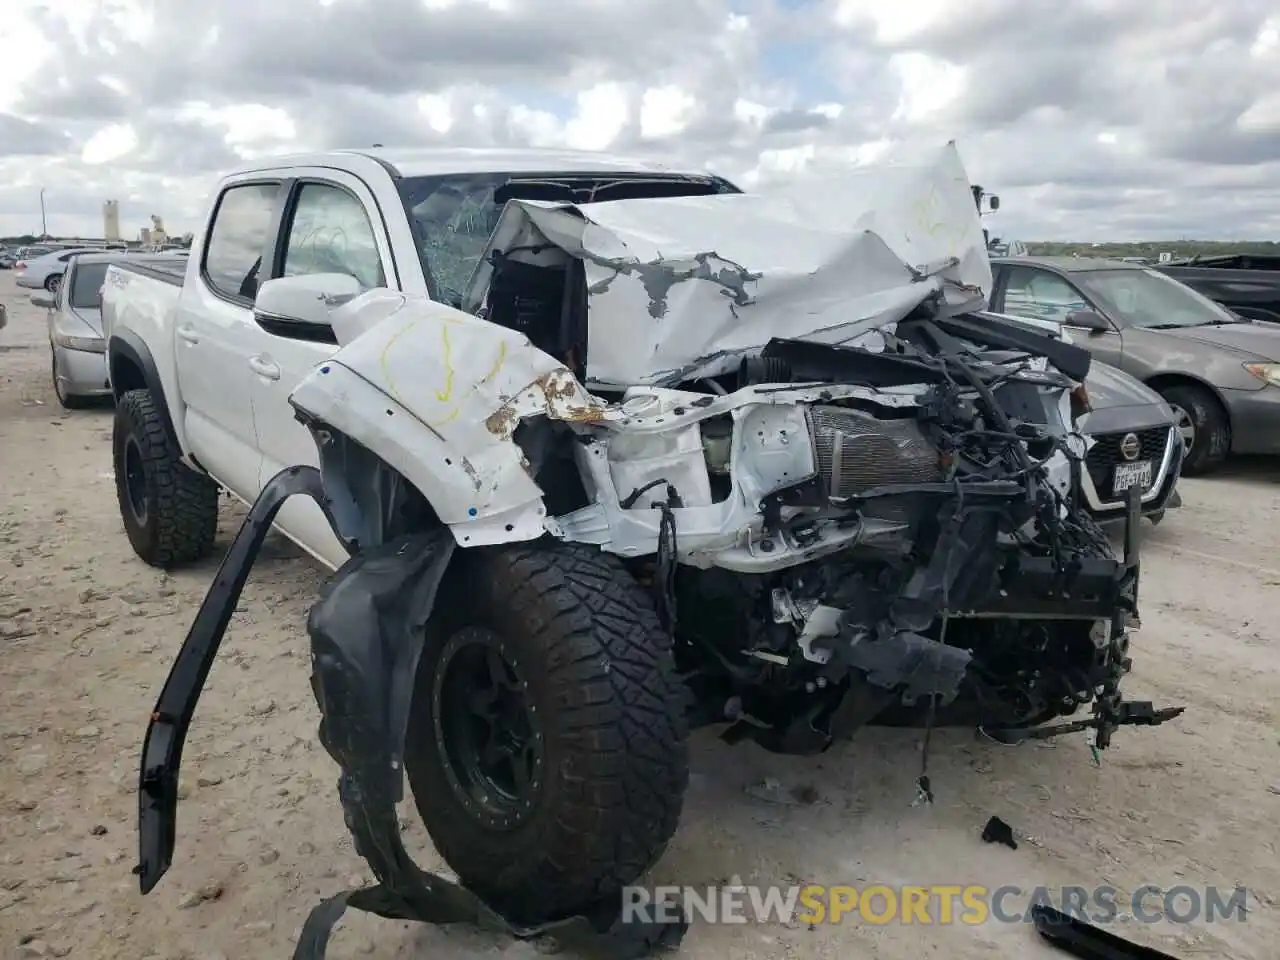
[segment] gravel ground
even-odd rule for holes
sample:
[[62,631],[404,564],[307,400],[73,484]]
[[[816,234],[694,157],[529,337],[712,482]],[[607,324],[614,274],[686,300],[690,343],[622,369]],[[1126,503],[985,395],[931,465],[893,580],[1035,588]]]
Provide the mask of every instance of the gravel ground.
[[[248,586],[196,717],[186,751],[176,864],[157,890],[144,900],[130,871],[135,859],[135,781],[146,716],[217,563],[165,576],[135,560],[121,529],[112,481],[109,410],[65,412],[51,390],[43,319],[0,273],[0,291],[12,318],[0,341],[0,770],[0,950],[20,956],[215,958],[288,957],[303,918],[316,901],[367,876],[344,828],[335,789],[336,767],[316,743],[304,617],[324,574],[282,537],[271,542]],[[1126,693],[1189,707],[1182,719],[1156,729],[1123,729],[1096,769],[1082,737],[1009,749],[952,730],[936,736],[930,769],[937,805],[912,808],[920,736],[908,731],[868,732],[818,761],[770,756],[752,746],[727,747],[705,734],[694,741],[693,779],[680,831],[652,877],[658,883],[839,883],[1036,885],[1247,885],[1251,908],[1244,923],[1125,923],[1122,933],[1180,956],[1272,957],[1278,937],[1280,780],[1280,654],[1279,467],[1248,463],[1182,486],[1186,505],[1147,535],[1143,618]],[[678,955],[694,959],[866,956],[892,959],[1056,956],[1025,925],[694,925]],[[338,931],[329,954],[335,958],[533,956],[547,945],[515,944],[472,931],[393,923],[355,913]],[[1016,851],[980,842],[981,826],[995,813],[1025,838]],[[416,819],[407,813],[409,842],[426,867],[441,867]],[[749,789],[767,777],[802,799],[790,804],[763,802]],[[237,530],[239,510],[226,507],[219,537],[225,547]]]

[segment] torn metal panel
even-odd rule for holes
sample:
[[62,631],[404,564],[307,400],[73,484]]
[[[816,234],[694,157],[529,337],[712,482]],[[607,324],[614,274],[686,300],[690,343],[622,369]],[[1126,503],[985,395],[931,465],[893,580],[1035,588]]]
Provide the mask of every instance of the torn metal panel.
[[[588,291],[589,381],[626,385],[657,383],[725,372],[746,352],[757,350],[774,336],[845,344],[904,317],[923,302],[935,298],[941,316],[982,307],[991,287],[991,271],[968,180],[953,143],[912,165],[852,168],[838,177],[808,180],[767,194],[626,200],[580,205],[509,201],[491,240],[490,250],[529,262],[550,263],[550,247],[584,261]],[[463,308],[480,311],[494,270],[486,257],[473,279]]]
[[529,475],[521,450],[509,440],[521,418],[546,413],[562,419],[589,422],[605,415],[605,407],[583,389],[563,365],[531,345],[525,336],[429,300],[374,290],[334,311],[341,349],[298,384],[289,400],[305,419],[320,426],[322,447],[324,432],[343,433],[380,457],[431,498],[432,506],[443,523],[468,525],[459,539],[469,545],[532,539],[545,533],[542,494]]

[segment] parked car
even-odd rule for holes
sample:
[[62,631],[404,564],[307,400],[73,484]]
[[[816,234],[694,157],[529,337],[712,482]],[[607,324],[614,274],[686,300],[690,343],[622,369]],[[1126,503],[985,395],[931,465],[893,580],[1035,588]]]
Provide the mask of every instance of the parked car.
[[13,269],[17,263],[53,252],[53,247],[37,247],[27,246],[9,249],[0,254],[0,269]]
[[93,248],[72,248],[52,251],[38,256],[24,258],[15,264],[14,269],[16,282],[18,286],[30,289],[43,289],[51,293],[56,292],[66,271],[68,262],[78,254],[98,252]]
[[1280,324],[1240,317],[1180,282],[1152,268],[1110,260],[1063,257],[1024,257],[993,261],[995,283],[991,306],[1000,312],[1052,319],[1075,331],[1077,343],[1101,360],[1125,371],[1157,391],[1175,411],[1186,450],[1182,471],[1187,477],[1207,473],[1230,454],[1280,454]]
[[1280,322],[1280,255],[1231,254],[1227,255],[1192,258],[1155,265],[1155,269],[1189,286],[1240,316],[1248,319]]
[[[724,736],[791,753],[817,754],[865,723],[884,718],[970,725],[1010,738],[1063,733],[1040,725],[1088,705],[1100,747],[1122,723],[1161,722],[1174,714],[1120,701],[1137,587],[1136,538],[1123,561],[1071,496],[1072,397],[1091,368],[1087,351],[978,312],[992,281],[979,220],[953,144],[936,158],[750,197],[716,176],[587,154],[529,151],[346,151],[258,161],[226,176],[213,192],[183,280],[124,262],[109,267],[103,306],[116,408],[113,451],[121,521],[137,556],[158,567],[196,560],[212,551],[220,485],[253,505],[176,660],[147,731],[139,787],[140,885],[149,892],[172,861],[181,743],[246,575],[272,522],[338,572],[309,618],[323,742],[344,769],[343,802],[361,849],[397,876],[380,878],[416,900],[422,875],[403,871],[395,813],[402,763],[430,834],[463,883],[505,916],[526,924],[570,915],[636,881],[674,833],[687,780],[687,726],[733,722]],[[481,732],[492,703],[513,717],[501,742]],[[919,196],[931,196],[931,232],[915,231]],[[886,237],[848,223],[884,224]]]
[[75,409],[92,405],[111,395],[106,358],[106,341],[103,335],[101,311],[102,290],[109,265],[114,262],[126,261],[162,270],[177,258],[99,252],[78,254],[67,262],[64,280],[53,292],[41,291],[29,296],[33,305],[46,308],[51,357],[51,376],[56,396],[64,408]]
[[[1142,489],[1141,512],[1157,524],[1164,518],[1166,510],[1182,506],[1176,485],[1180,475],[1185,449],[1181,441],[1177,415],[1159,394],[1128,374],[1095,358],[1085,381],[1090,410],[1077,424],[1088,446],[1080,482],[1081,499],[1094,518],[1102,522],[1123,519],[1126,509],[1125,496],[1129,487],[1136,484]],[[993,314],[1009,321],[1029,324],[1069,343],[1076,343],[1067,327],[1049,319]]]

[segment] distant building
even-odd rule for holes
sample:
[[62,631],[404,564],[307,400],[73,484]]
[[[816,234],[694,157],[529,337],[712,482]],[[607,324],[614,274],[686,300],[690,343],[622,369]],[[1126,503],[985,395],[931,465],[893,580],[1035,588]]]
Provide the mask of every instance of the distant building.
[[103,236],[106,241],[119,241],[121,237],[119,210],[119,202],[115,200],[107,200],[103,206]]

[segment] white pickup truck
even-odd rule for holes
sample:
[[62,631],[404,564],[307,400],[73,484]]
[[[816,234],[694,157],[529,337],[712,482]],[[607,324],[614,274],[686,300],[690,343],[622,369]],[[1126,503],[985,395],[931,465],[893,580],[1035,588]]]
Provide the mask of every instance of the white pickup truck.
[[[341,567],[309,620],[323,740],[349,777],[343,803],[383,803],[395,790],[375,779],[403,766],[436,846],[465,883],[511,920],[531,924],[585,909],[636,880],[674,832],[687,777],[687,726],[732,721],[731,734],[786,753],[817,753],[878,717],[981,724],[989,734],[1018,738],[1091,728],[1101,748],[1120,724],[1161,722],[1119,700],[1137,586],[1136,554],[1121,562],[1071,491],[1088,352],[983,311],[992,276],[964,168],[952,144],[933,157],[750,196],[719,177],[586,153],[349,151],[267,160],[222,179],[182,276],[142,265],[112,265],[104,290],[118,497],[125,528],[138,556],[158,567],[196,560],[212,550],[219,488],[260,506],[282,469],[312,469],[324,492],[285,501],[276,526],[331,568]],[[155,710],[142,775],[143,890],[149,890],[170,862],[180,742],[253,551],[237,539],[196,624]],[[349,824],[396,823],[384,813],[348,809]],[[1092,718],[1046,728],[1045,722],[1092,704]],[[241,539],[272,519],[255,505]],[[394,840],[363,838],[365,856]]]
[[[596,199],[710,194],[738,189],[717,177],[591,154],[449,150],[390,155],[380,151],[331,153],[287,158],[272,166],[256,165],[226,175],[212,195],[205,228],[196,236],[184,271],[123,265],[109,274],[104,300],[111,383],[120,403],[114,455],[125,529],[137,554],[149,564],[164,566],[198,560],[212,550],[219,486],[250,503],[270,478],[286,465],[319,463],[316,443],[287,400],[303,378],[338,349],[329,328],[272,317],[254,300],[279,278],[338,273],[354,277],[361,289],[383,288],[456,306],[502,208],[494,190],[525,197],[575,198],[593,192]],[[349,556],[315,503],[297,498],[282,509],[276,527],[332,569]]]

